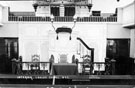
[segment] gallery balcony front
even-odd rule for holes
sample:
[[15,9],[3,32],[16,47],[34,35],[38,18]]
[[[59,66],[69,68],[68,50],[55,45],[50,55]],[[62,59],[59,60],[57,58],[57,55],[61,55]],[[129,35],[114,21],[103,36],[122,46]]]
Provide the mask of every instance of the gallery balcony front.
[[23,75],[115,75],[115,61],[112,60],[111,62],[88,62],[90,61],[79,62],[75,61],[74,63],[60,63],[44,62],[12,62],[12,74]]
[[[51,18],[49,17],[45,17],[31,16],[9,16],[8,19],[9,22],[50,22],[51,20]],[[106,17],[98,16],[92,16],[88,17],[77,17],[77,22],[117,22],[117,17],[115,16]],[[73,22],[73,16],[64,16],[66,17],[55,16],[54,19],[55,22]]]

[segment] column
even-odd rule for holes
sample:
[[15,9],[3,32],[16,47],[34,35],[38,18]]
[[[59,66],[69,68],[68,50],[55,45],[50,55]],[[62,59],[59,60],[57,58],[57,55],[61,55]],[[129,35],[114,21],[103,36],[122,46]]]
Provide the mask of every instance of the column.
[[64,5],[62,3],[60,6],[60,16],[63,17],[64,17],[64,11],[65,13]]

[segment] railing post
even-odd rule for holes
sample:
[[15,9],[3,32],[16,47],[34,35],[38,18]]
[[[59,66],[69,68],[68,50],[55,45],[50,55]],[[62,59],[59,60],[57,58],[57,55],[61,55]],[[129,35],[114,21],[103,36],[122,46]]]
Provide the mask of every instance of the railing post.
[[93,74],[94,63],[92,62],[90,62],[90,75],[94,75]]
[[94,58],[94,47],[91,52],[91,62],[93,62]]
[[15,68],[16,70],[16,64],[18,64],[14,61],[12,61],[12,74],[16,74]]
[[135,59],[133,59],[133,75],[135,75]]
[[17,62],[17,74],[20,74],[18,75],[22,74],[22,62]]
[[[77,58],[75,61],[75,62],[77,66],[77,72],[78,70],[78,66],[79,62]],[[77,74],[78,76],[78,71]]]
[[112,75],[115,75],[115,64],[116,60],[112,59],[111,62],[112,67],[111,72],[112,70]]

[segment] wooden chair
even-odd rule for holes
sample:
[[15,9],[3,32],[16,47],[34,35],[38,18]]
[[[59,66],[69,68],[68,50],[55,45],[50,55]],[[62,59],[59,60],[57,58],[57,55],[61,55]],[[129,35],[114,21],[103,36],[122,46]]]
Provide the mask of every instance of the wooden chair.
[[82,73],[85,75],[89,75],[91,72],[91,64],[92,66],[91,62],[91,58],[87,56],[86,56],[83,61],[83,67],[82,65],[83,68]]
[[31,73],[34,74],[39,74],[40,68],[40,56],[38,55],[33,55],[32,58],[31,69]]
[[59,63],[68,63],[67,58],[67,54],[60,54],[60,58]]

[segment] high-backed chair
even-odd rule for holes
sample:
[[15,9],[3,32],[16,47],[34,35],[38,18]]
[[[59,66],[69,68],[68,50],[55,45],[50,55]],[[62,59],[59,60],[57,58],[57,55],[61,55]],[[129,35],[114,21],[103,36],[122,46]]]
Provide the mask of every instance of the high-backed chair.
[[67,58],[67,54],[60,54],[60,58],[59,63],[68,63]]
[[38,55],[33,55],[32,57],[31,70],[33,74],[38,74],[38,73],[40,69],[40,62],[39,64],[40,60],[40,56]]
[[54,55],[51,55],[51,56],[49,60],[50,63],[49,68],[50,73],[52,69],[52,65],[54,62]]
[[91,64],[92,66],[91,62],[91,58],[89,56],[85,56],[83,62],[83,68],[82,73],[85,75],[89,75],[91,72]]

